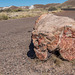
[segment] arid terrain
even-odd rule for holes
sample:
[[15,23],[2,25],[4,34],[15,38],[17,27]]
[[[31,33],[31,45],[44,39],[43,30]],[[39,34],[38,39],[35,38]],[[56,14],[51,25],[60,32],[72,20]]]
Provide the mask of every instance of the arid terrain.
[[[0,75],[74,75],[75,73],[75,62],[73,61],[70,62],[68,61],[63,60],[58,58],[54,55],[50,55],[52,56],[46,61],[40,61],[39,59],[35,58],[35,54],[33,50],[33,44],[31,42],[31,33],[35,24],[35,22],[38,17],[29,17],[31,18],[16,19],[12,20],[0,21]],[[65,16],[75,19],[75,11],[62,11],[64,12],[54,13],[57,15],[61,16]]]
[[75,20],[75,11],[73,10],[71,11],[67,10],[69,11],[64,11],[56,13],[54,14],[60,16],[65,16],[71,18]]

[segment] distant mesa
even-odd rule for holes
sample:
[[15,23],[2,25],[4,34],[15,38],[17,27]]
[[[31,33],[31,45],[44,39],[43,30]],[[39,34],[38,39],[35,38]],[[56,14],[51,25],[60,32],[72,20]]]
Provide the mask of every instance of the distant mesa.
[[0,8],[1,10],[10,9],[8,8],[13,9],[18,9],[20,7],[14,6],[11,6],[7,7],[2,7]]
[[42,4],[37,4],[29,6],[18,6],[20,7],[14,6],[4,7],[0,7],[0,10],[4,10],[9,8],[12,9],[16,9],[20,8],[25,9],[32,9],[36,8],[39,9],[37,8],[47,9],[51,7],[55,7],[66,8],[75,8],[75,0],[69,0],[65,2],[60,4],[61,3],[53,3],[44,5]]
[[37,8],[48,8],[53,6],[57,6],[61,4],[59,3],[53,3],[51,4],[45,4],[47,5],[40,4],[36,4],[34,5],[36,9]]
[[11,6],[8,8],[13,9],[18,9],[20,7],[15,6]]
[[67,7],[70,8],[70,7],[74,8],[75,6],[75,0],[69,0],[60,5],[63,7]]

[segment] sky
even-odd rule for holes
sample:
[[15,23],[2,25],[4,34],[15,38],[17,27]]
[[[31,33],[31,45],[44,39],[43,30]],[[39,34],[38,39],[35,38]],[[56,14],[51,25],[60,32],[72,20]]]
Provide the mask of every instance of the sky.
[[36,4],[43,4],[56,3],[62,3],[68,0],[0,0],[0,7],[10,6],[14,5],[15,6],[30,6]]

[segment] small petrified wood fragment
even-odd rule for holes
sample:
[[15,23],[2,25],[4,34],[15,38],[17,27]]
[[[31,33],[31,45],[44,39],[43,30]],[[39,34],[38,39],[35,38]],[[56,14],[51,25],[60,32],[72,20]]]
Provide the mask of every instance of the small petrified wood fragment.
[[52,52],[56,50],[58,48],[59,48],[59,52],[60,54],[64,59],[71,60],[75,59],[75,20],[71,19],[67,17],[56,16],[52,14],[45,14],[41,16],[36,22],[36,24],[33,31],[32,32],[32,39],[34,46],[34,50],[36,54],[37,57],[41,60],[46,60],[49,55],[48,56],[48,52]]

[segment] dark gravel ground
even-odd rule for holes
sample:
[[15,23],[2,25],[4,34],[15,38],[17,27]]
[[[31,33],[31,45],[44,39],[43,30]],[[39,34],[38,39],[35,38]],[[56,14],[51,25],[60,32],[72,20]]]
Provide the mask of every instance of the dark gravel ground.
[[65,16],[71,18],[75,20],[75,10],[70,11],[68,10],[66,11],[59,12],[54,14],[60,16]]
[[[72,62],[74,61],[70,62],[61,60],[55,56],[53,55],[46,61],[41,61],[36,58],[34,58],[35,56],[32,45],[31,40],[31,32],[33,29],[35,22],[35,20],[39,17],[32,17],[32,18],[16,19],[14,20],[0,21],[0,75],[74,75],[75,73],[75,63]],[[32,59],[33,58],[35,59]]]

